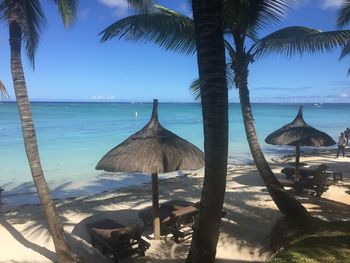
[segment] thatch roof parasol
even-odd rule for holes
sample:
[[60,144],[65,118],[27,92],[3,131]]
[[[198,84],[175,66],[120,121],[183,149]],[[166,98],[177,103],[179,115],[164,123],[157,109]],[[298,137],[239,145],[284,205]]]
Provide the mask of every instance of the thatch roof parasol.
[[[163,173],[181,170],[195,170],[204,166],[204,155],[202,151],[194,145],[161,126],[158,120],[157,108],[158,100],[153,100],[153,111],[150,121],[140,130],[112,149],[100,160],[96,166],[96,170],[104,170],[110,172],[137,172],[152,173],[153,203],[154,215],[155,219],[159,213],[158,194],[158,173]],[[159,238],[159,221],[157,226],[155,226],[155,238]]]
[[294,120],[290,123],[285,125],[279,129],[275,131],[266,137],[265,142],[269,144],[278,145],[285,145],[296,146],[296,177],[298,174],[299,164],[300,150],[300,146],[313,146],[317,147],[324,146],[330,146],[336,143],[329,135],[323,132],[318,130],[307,124],[303,118],[303,106],[300,106],[298,113]]

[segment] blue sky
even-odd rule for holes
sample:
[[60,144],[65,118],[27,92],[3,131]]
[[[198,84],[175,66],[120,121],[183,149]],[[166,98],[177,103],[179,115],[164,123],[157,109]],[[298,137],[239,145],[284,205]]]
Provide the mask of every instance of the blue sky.
[[[151,44],[142,44],[118,40],[114,40],[100,44],[98,33],[115,21],[131,13],[123,0],[86,0],[80,2],[78,17],[76,23],[68,29],[64,28],[51,1],[42,1],[48,20],[47,25],[43,32],[36,57],[36,67],[34,72],[24,55],[23,61],[30,98],[34,101],[150,101],[154,98],[169,102],[190,102],[194,100],[188,89],[190,82],[198,76],[196,57],[167,52]],[[339,62],[339,50],[332,53],[290,58],[283,58],[273,55],[261,58],[250,67],[249,85],[252,102],[311,102],[316,103],[325,102],[350,102],[350,79],[347,75],[347,71],[350,66],[350,59],[347,58]],[[296,8],[289,12],[282,24],[271,27],[269,31],[260,32],[261,36],[285,26],[303,25],[323,30],[334,30],[337,12],[341,0],[301,0]],[[11,98],[14,99],[9,60],[8,35],[6,25],[2,24],[0,28],[0,76],[9,91]],[[186,0],[161,0],[161,4],[189,15],[192,14]],[[229,94],[230,102],[238,102],[237,90],[232,90]]]

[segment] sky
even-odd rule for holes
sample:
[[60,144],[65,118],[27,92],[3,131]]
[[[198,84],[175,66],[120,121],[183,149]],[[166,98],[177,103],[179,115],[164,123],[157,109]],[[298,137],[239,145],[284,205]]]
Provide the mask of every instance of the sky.
[[[136,43],[123,40],[112,40],[101,44],[99,32],[114,22],[133,13],[123,0],[80,0],[77,20],[70,28],[64,28],[53,1],[41,1],[47,18],[47,24],[42,33],[36,56],[36,65],[34,71],[23,51],[23,63],[30,99],[34,101],[95,101],[148,102],[157,97],[160,102],[194,102],[193,96],[188,88],[191,82],[198,77],[196,56],[187,56],[169,51],[165,51],[150,43]],[[272,55],[261,58],[250,66],[249,75],[249,87],[252,102],[270,102],[293,103],[305,102],[316,103],[350,103],[350,77],[346,74],[350,66],[350,57],[339,61],[340,49],[330,53],[299,56],[288,58]],[[324,31],[336,29],[335,24],[341,0],[300,0],[297,6],[288,12],[283,22],[259,33],[260,38],[283,27],[300,25],[316,28]],[[0,26],[0,78],[8,89],[11,99],[15,99],[11,77],[7,26],[3,22]],[[187,0],[159,0],[160,4],[191,16],[191,11]],[[236,89],[229,92],[229,102],[237,102],[239,97]]]

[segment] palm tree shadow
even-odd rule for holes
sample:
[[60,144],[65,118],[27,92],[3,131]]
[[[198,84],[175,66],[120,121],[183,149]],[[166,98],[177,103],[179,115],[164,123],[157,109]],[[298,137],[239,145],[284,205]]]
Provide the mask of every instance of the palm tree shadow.
[[311,212],[312,215],[327,219],[328,220],[334,221],[341,220],[347,220],[350,216],[350,205],[340,202],[321,197],[319,198],[304,194],[301,198],[302,198],[301,203],[306,204],[312,205],[312,208],[307,209]]
[[0,223],[16,240],[24,246],[42,255],[48,259],[54,262],[57,260],[56,254],[53,252],[44,247],[38,245],[29,241],[15,228],[3,218],[0,218]]

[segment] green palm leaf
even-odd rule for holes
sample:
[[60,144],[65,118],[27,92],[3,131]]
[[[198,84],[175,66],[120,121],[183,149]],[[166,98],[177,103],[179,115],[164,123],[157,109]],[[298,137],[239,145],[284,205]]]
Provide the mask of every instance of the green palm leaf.
[[42,28],[45,26],[46,20],[45,16],[43,12],[40,4],[40,0],[22,0],[23,6],[23,15],[22,13],[23,18],[21,21],[21,25],[23,37],[27,55],[33,67],[35,66],[35,53],[39,43],[39,39]]
[[[340,10],[338,14],[337,25],[337,26],[342,27],[349,23],[350,19],[350,0],[344,0],[344,1]],[[350,40],[349,38],[349,43],[344,47],[341,53],[340,58],[341,59],[350,54]],[[350,74],[350,68],[348,71],[348,74]]]
[[[233,89],[231,88],[235,87],[234,82],[234,73],[232,69],[232,65],[231,63],[227,63],[226,68],[226,75],[227,85],[228,89]],[[190,90],[195,100],[199,100],[200,98],[200,81],[199,79],[195,79],[191,84],[190,86]]]
[[296,54],[303,55],[301,54],[307,53],[312,54],[318,52],[330,51],[336,48],[345,46],[350,38],[350,31],[347,30],[337,31],[322,32],[318,30],[305,27],[288,27],[270,34],[256,42],[252,47],[251,50],[256,57],[271,53],[277,53],[289,57]]
[[340,59],[341,59],[350,54],[350,43],[346,44],[348,45],[345,45],[341,52]]
[[72,24],[74,21],[76,17],[77,10],[78,4],[78,0],[53,0],[56,5],[57,5],[59,13],[60,13],[64,26],[68,26]]
[[27,55],[33,67],[34,67],[35,63],[35,53],[38,46],[40,33],[46,22],[46,19],[41,8],[40,0],[19,0],[15,1],[7,0],[2,0],[0,6],[0,19],[5,22],[8,23],[13,13],[17,20],[16,20],[22,31],[22,35]]
[[9,99],[10,97],[6,89],[6,88],[1,80],[0,81],[0,94],[2,99]]
[[153,8],[151,7],[156,5],[155,1],[151,0],[126,0],[129,6],[137,10],[142,12],[143,13],[147,13]]
[[350,19],[350,0],[344,0],[340,9],[339,14],[338,12],[337,26],[342,27],[349,23]]
[[152,12],[148,14],[140,14],[127,17],[120,20],[114,23],[105,29],[100,33],[102,42],[115,38],[120,39],[124,39],[129,41],[150,42],[154,43],[166,50],[172,50],[187,54],[194,54],[196,48],[193,25],[192,19],[169,9],[164,8],[160,6],[155,6]]
[[254,40],[257,39],[257,31],[263,29],[279,22],[283,18],[285,17],[286,13],[290,8],[296,4],[296,0],[270,0],[248,1],[236,1],[226,0],[224,7],[224,28],[230,31],[237,31],[247,35]]

